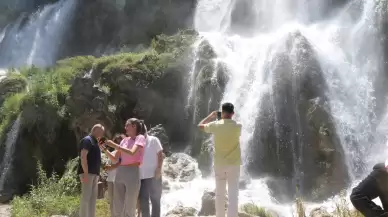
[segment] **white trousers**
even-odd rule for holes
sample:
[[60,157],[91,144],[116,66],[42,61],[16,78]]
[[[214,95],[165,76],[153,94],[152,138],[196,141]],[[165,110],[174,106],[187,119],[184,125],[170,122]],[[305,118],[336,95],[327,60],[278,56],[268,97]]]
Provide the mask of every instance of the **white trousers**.
[[238,217],[238,198],[239,186],[240,166],[231,165],[227,166],[214,166],[216,185],[216,199],[215,203],[216,213],[216,217],[225,217],[225,213],[226,191],[226,183],[228,186],[228,208],[227,217]]

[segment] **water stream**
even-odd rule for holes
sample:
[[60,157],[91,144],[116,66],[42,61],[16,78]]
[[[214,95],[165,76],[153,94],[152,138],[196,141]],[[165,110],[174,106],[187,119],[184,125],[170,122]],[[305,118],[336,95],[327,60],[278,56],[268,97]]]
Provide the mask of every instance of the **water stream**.
[[11,127],[7,134],[5,144],[5,150],[2,162],[1,161],[0,168],[1,173],[0,176],[0,191],[4,190],[9,177],[12,177],[12,164],[13,158],[15,151],[15,147],[17,139],[19,134],[20,124],[20,118],[21,120],[20,115],[14,122]]
[[66,33],[68,25],[77,3],[77,0],[63,0],[53,4],[47,5],[33,14],[26,16],[23,15],[12,24],[7,25],[2,31],[0,35],[0,67],[16,67],[24,65],[28,65],[47,66],[53,64],[57,59],[58,52],[62,42],[63,37]]

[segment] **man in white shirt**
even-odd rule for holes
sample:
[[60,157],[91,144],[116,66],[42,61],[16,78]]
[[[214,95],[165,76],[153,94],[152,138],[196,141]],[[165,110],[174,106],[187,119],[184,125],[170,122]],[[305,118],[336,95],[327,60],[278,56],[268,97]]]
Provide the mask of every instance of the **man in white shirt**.
[[160,217],[160,203],[162,190],[162,186],[161,171],[163,159],[163,149],[159,139],[157,137],[153,136],[146,135],[146,145],[144,148],[144,153],[143,162],[140,167],[141,188],[139,194],[140,206],[142,217],[150,217],[149,204],[149,200],[151,200],[152,208],[152,212],[151,217]]

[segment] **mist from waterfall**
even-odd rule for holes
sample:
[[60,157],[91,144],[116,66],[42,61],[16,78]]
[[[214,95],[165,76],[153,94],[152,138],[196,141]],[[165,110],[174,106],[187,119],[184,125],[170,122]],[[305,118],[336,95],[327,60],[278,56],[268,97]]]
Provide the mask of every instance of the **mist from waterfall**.
[[16,142],[19,134],[21,120],[20,115],[14,122],[11,127],[6,136],[5,146],[5,150],[0,167],[1,174],[0,175],[0,191],[2,191],[5,189],[6,183],[10,181],[9,179],[12,175],[12,165],[13,158],[15,151]]
[[11,67],[16,67],[24,65],[48,66],[52,64],[57,60],[60,47],[65,35],[77,3],[77,0],[63,0],[56,3],[47,5],[33,14],[26,16],[22,15],[13,23],[6,26],[2,31],[0,39],[0,68]]

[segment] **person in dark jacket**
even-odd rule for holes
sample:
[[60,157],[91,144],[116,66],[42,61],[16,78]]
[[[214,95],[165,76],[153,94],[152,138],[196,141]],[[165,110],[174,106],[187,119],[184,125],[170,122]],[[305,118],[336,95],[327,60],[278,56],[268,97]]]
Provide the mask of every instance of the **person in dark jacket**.
[[[355,208],[359,211],[366,217],[388,217],[388,166],[388,162],[386,163],[381,163],[377,164],[373,167],[373,171],[353,189],[351,194],[350,199]],[[372,200],[378,197],[381,201],[383,208],[374,203]]]

